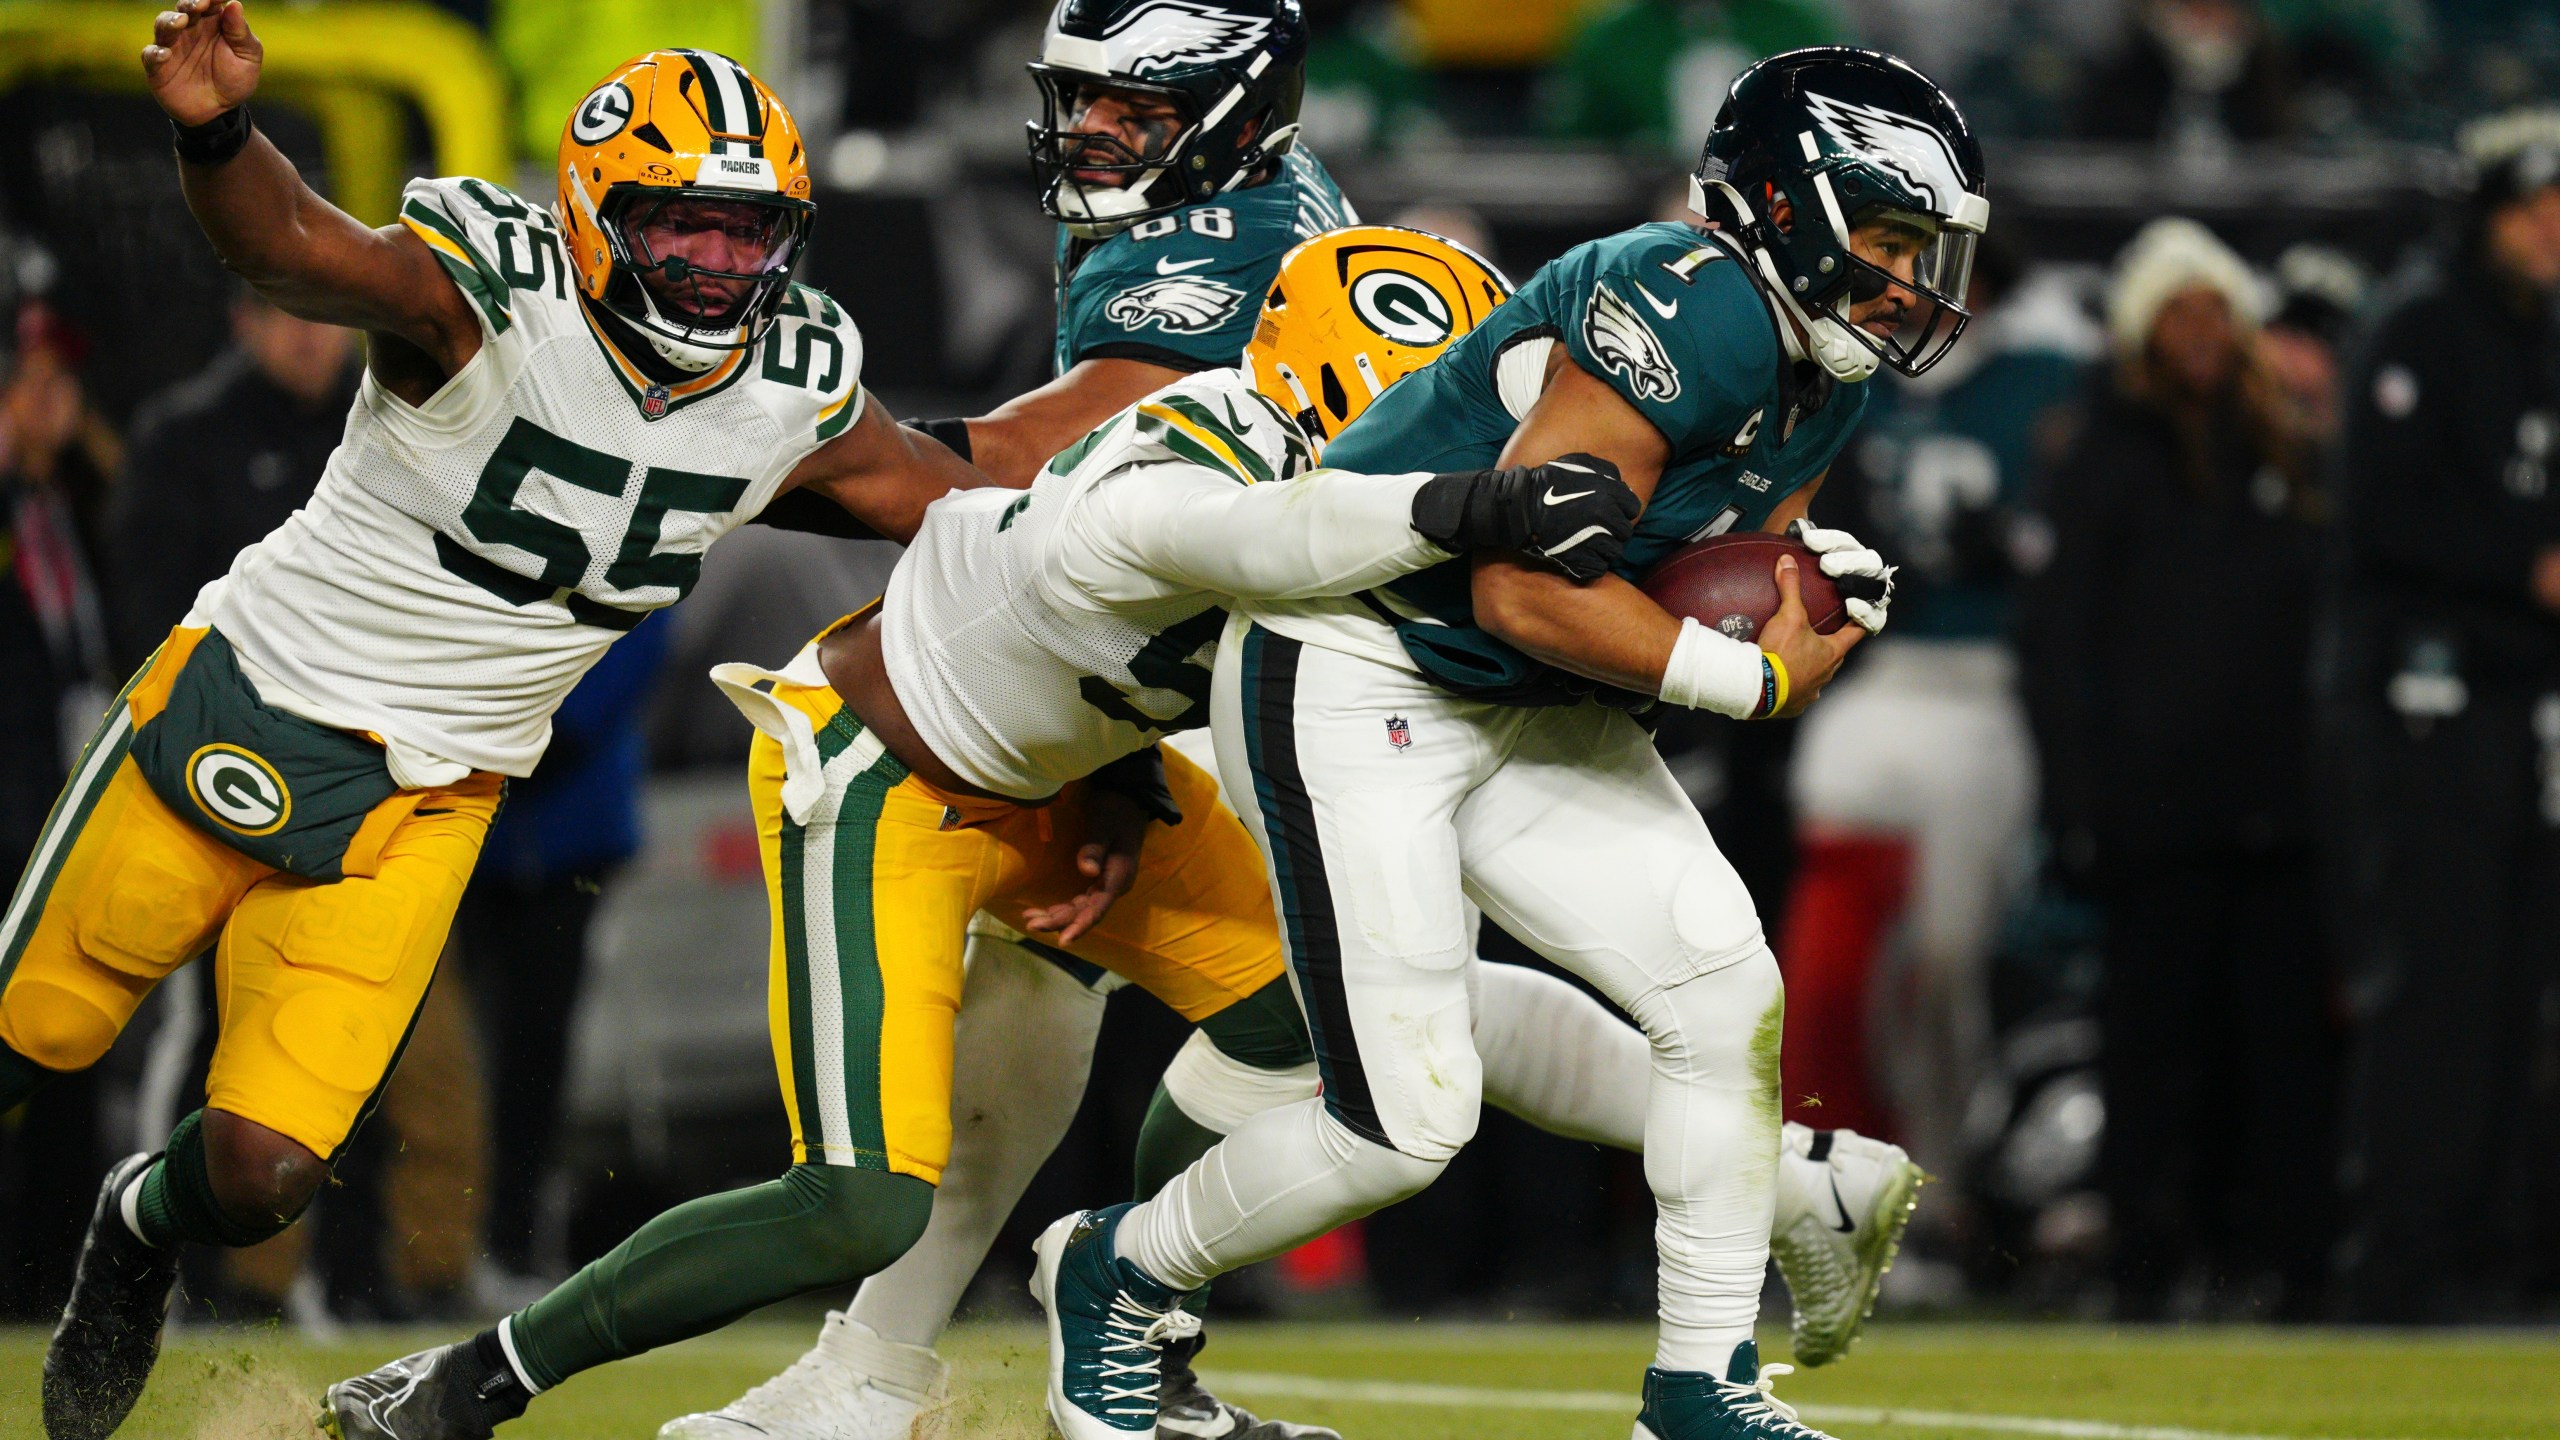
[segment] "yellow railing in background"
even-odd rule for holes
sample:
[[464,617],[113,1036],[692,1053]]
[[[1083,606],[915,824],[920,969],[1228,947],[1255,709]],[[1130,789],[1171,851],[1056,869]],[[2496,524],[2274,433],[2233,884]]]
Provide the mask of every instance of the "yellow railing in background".
[[[478,176],[502,183],[513,183],[510,101],[500,65],[481,33],[446,12],[406,0],[358,0],[324,7],[259,7],[252,21],[267,51],[261,94],[307,111],[318,122],[335,202],[371,225],[391,222],[404,176],[400,104],[405,99],[424,117],[437,174]],[[0,0],[0,92],[38,78],[64,78],[103,88],[141,90],[144,82],[138,53],[150,39],[154,6],[98,0]]]

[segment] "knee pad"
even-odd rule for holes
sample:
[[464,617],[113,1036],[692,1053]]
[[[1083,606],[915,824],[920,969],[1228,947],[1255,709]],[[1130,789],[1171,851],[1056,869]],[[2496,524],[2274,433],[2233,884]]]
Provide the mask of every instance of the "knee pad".
[[1166,1092],[1186,1116],[1204,1128],[1226,1134],[1260,1111],[1313,1097],[1320,1088],[1316,1067],[1311,1062],[1284,1070],[1267,1070],[1242,1063],[1219,1049],[1205,1031],[1195,1030],[1168,1066],[1162,1080]]
[[1317,1114],[1318,1138],[1350,1192],[1370,1211],[1400,1202],[1428,1187],[1445,1169],[1454,1152],[1434,1157],[1417,1156],[1369,1139],[1350,1129],[1326,1110]]
[[87,996],[74,989],[39,978],[24,977],[9,987],[8,1025],[12,1038],[5,1048],[44,1071],[59,1074],[86,1070],[104,1054],[120,1032],[121,1022]]
[[1764,944],[1737,961],[1643,997],[1636,1017],[1651,1041],[1658,1062],[1724,1088],[1765,1089],[1774,1104],[1779,1084],[1779,1060],[1784,1008],[1782,983],[1774,957]]
[[913,1176],[821,1164],[795,1165],[785,1174],[783,1184],[801,1204],[794,1249],[803,1257],[814,1288],[855,1282],[890,1266],[917,1242],[930,1217],[935,1187]]
[[1444,1164],[1476,1134],[1482,1110],[1483,1065],[1474,1044],[1471,1008],[1462,989],[1447,1003],[1429,1012],[1384,1013],[1380,1029],[1386,1044],[1363,1050],[1363,1075],[1383,1137],[1404,1155]]

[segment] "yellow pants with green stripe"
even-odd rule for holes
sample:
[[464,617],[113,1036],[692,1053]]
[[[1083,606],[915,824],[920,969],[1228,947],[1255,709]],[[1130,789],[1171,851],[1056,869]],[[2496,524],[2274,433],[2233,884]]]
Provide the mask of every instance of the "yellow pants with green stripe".
[[[1080,781],[1040,808],[949,793],[910,774],[825,686],[776,682],[769,694],[810,718],[825,785],[803,824],[785,810],[786,747],[760,732],[750,758],[750,785],[772,915],[768,1002],[776,1061],[792,1128],[794,1161],[885,1169],[938,1183],[949,1154],[954,1022],[961,1002],[966,925],[982,908],[1003,917],[1066,900],[1088,888],[1074,857],[1085,836],[1089,789]],[[1167,782],[1185,818],[1179,827],[1150,826],[1135,884],[1069,952],[1144,987],[1190,1021],[1204,1020],[1281,978],[1285,968],[1259,852],[1206,773],[1168,751]]]
[[332,1161],[371,1107],[410,1031],[503,790],[499,776],[477,774],[453,786],[399,792],[375,811],[349,855],[346,878],[324,884],[279,871],[230,847],[162,801],[129,754],[137,728],[152,722],[203,630],[178,630],[117,700],[72,774],[0,919],[0,1044],[48,1071],[82,1071],[100,1059],[157,983],[210,946],[220,1026],[207,1083],[208,1104],[277,1131]]

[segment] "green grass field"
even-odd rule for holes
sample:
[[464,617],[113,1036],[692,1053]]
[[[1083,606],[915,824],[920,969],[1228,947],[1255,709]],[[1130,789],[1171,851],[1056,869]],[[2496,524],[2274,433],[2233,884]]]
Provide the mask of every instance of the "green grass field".
[[[2126,1331],[2098,1327],[1884,1323],[1843,1363],[1779,1380],[1777,1392],[1835,1435],[1896,1440],[1993,1435],[2055,1436],[2070,1440],[2193,1440],[2229,1436],[2383,1440],[2560,1437],[2560,1337],[2547,1333],[2351,1334],[2203,1328]],[[1352,1440],[1624,1440],[1650,1332],[1631,1326],[1252,1325],[1222,1325],[1204,1366],[1240,1401],[1340,1428]],[[316,1347],[277,1333],[197,1332],[176,1337],[124,1440],[312,1440],[312,1399],[324,1382],[445,1336],[376,1331],[344,1345]],[[720,1335],[579,1377],[543,1399],[503,1440],[648,1440],[665,1417],[722,1402],[800,1352],[810,1328],[752,1323]],[[1039,1411],[1040,1334],[1029,1325],[963,1327],[946,1344],[959,1392],[937,1426],[939,1440],[1034,1440],[1046,1430]],[[35,1437],[40,1332],[0,1329],[0,1437]],[[1783,1360],[1783,1335],[1764,1341]]]

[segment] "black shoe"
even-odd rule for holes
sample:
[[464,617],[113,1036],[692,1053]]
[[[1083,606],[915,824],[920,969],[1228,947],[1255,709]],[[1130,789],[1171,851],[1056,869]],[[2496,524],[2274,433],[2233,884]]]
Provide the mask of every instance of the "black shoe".
[[1192,1361],[1206,1341],[1203,1336],[1166,1342],[1162,1352],[1160,1397],[1157,1429],[1160,1435],[1192,1440],[1342,1440],[1338,1433],[1328,1428],[1280,1420],[1263,1420],[1238,1405],[1218,1399],[1202,1387]]
[[328,1387],[319,1425],[338,1440],[490,1440],[497,1425],[520,1416],[530,1398],[503,1359],[483,1353],[495,1347],[473,1340],[416,1353]]
[[178,1272],[179,1250],[154,1248],[138,1238],[123,1220],[122,1191],[158,1156],[139,1153],[115,1164],[104,1179],[79,1256],[74,1286],[42,1365],[42,1411],[47,1440],[105,1440],[117,1430],[139,1399],[155,1363]]

